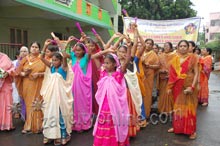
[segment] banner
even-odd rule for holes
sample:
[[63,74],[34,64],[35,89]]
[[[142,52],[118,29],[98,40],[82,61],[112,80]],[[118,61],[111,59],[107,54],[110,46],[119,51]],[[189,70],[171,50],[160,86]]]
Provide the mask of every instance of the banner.
[[135,22],[136,21],[140,35],[144,38],[144,40],[148,38],[153,39],[155,43],[159,44],[160,46],[164,44],[166,42],[170,42],[176,45],[179,41],[184,39],[185,40],[197,42],[197,40],[200,24],[201,18],[199,17],[194,17],[185,19],[165,20],[148,20],[138,19],[130,17],[125,17],[124,20],[124,34],[128,34],[132,39],[133,37],[133,33],[131,29],[130,28],[130,24]]

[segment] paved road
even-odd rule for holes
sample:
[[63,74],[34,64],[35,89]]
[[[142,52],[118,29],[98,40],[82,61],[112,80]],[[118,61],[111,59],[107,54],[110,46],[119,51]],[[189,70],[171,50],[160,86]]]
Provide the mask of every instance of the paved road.
[[[187,136],[183,135],[179,135],[171,134],[167,133],[167,129],[171,126],[171,122],[165,123],[167,124],[159,123],[156,125],[151,124],[147,127],[139,132],[137,137],[131,139],[131,146],[165,146],[166,144],[169,146],[219,146],[220,144],[220,85],[220,72],[212,72],[209,83],[210,85],[210,102],[208,107],[204,107],[198,106],[197,125],[197,135],[198,135],[196,140],[189,140]],[[32,134],[22,135],[21,133],[23,122],[20,120],[15,120],[16,131],[6,132],[0,132],[0,146],[43,146],[42,140],[43,138],[42,134]],[[92,134],[92,130],[84,133],[79,134],[75,133],[72,134],[72,138],[68,146],[92,146],[93,140]]]

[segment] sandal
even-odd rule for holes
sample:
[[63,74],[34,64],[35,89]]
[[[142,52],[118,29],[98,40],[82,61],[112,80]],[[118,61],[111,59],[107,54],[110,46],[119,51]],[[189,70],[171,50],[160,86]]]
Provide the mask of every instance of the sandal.
[[29,133],[28,132],[28,131],[23,129],[21,132],[23,134]]
[[70,141],[71,137],[69,134],[66,138],[62,138],[61,140],[61,144],[64,145],[68,143]]
[[46,144],[48,144],[52,142],[52,140],[45,137],[43,138],[43,142],[44,146]]
[[169,128],[167,132],[169,133],[173,133],[174,132],[174,128],[170,128],[170,130]]
[[204,107],[208,106],[208,103],[203,103],[202,106]]
[[196,139],[197,135],[196,132],[192,134],[189,136],[189,139],[193,140]]
[[31,133],[31,131],[29,130],[24,130],[24,129],[20,132],[23,134]]
[[61,144],[61,139],[55,139],[54,141],[54,145],[56,146],[60,146]]
[[139,122],[139,126],[142,128],[145,128],[149,123],[145,120]]

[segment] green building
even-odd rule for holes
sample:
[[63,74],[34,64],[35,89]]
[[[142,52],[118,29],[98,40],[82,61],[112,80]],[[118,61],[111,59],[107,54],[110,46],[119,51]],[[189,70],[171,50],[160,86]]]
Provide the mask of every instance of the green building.
[[120,15],[121,9],[120,5],[117,0],[50,0],[0,0],[0,51],[6,53],[12,58],[15,54],[16,50],[22,45],[29,46],[30,42],[36,41],[40,42],[42,46],[46,38],[51,38],[50,32],[54,32],[60,39],[66,39],[72,35],[79,38],[81,34],[74,23],[79,22],[84,32],[90,37],[94,37],[93,33],[90,31],[93,26],[96,30],[105,41],[109,39],[112,33],[117,30],[118,26],[118,15]]

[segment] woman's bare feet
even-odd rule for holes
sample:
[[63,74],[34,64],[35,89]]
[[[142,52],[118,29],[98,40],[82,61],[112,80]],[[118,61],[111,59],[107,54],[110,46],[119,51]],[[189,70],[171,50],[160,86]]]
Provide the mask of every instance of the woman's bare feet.
[[174,132],[174,128],[170,128],[169,130],[168,128],[168,133],[173,133]]
[[197,134],[196,133],[195,131],[194,133],[189,136],[189,139],[193,140],[196,139]]

